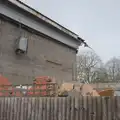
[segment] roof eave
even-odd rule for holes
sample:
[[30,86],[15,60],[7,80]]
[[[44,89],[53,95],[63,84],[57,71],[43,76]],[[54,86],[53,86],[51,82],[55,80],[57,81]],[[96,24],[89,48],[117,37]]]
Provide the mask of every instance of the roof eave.
[[79,36],[73,32],[62,26],[49,18],[40,13],[34,9],[28,6],[22,2],[18,0],[6,0],[9,2],[24,10],[29,13],[37,17],[42,20],[48,24],[49,24],[63,32],[68,35],[72,37],[79,42],[83,41],[82,40],[81,37],[79,40]]

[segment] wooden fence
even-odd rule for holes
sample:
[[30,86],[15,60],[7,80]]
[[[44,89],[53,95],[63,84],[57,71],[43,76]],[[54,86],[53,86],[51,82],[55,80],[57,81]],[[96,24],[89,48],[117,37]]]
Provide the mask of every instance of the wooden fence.
[[106,98],[100,97],[86,97],[74,98],[68,97],[64,98],[60,98],[52,97],[54,98],[42,97],[0,97],[0,120],[120,120],[120,97],[111,97],[113,98],[105,97]]

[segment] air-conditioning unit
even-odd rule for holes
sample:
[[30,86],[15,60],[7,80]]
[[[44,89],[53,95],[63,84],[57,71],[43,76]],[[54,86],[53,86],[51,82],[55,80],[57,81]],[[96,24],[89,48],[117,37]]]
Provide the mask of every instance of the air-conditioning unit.
[[20,38],[16,40],[15,47],[15,53],[18,54],[23,54],[27,53],[28,45],[28,39],[24,37],[20,37]]

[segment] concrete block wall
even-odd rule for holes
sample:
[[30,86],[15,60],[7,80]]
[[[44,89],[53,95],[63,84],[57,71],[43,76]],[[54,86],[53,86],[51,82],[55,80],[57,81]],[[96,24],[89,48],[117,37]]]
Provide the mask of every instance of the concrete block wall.
[[55,77],[58,82],[65,81],[71,81],[72,79],[72,65],[75,61],[76,57],[76,52],[73,50],[65,46],[47,38],[31,33],[24,29],[22,29],[22,36],[23,36],[27,37],[29,41],[28,46],[28,51],[26,55],[22,56],[17,56],[14,51],[14,45],[15,41],[20,35],[20,29],[16,25],[12,24],[9,22],[0,18],[0,74],[2,74],[8,78],[13,84],[23,84],[32,83],[33,78],[36,76],[43,76],[43,75]]

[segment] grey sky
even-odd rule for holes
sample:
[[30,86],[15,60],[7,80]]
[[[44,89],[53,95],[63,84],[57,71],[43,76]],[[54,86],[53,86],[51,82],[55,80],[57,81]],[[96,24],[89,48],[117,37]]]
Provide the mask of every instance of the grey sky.
[[40,12],[47,16],[76,33],[81,37],[85,39],[89,45],[93,48],[100,57],[105,61],[112,57],[113,56],[120,56],[119,50],[120,46],[120,0],[22,0],[24,1],[31,6]]

